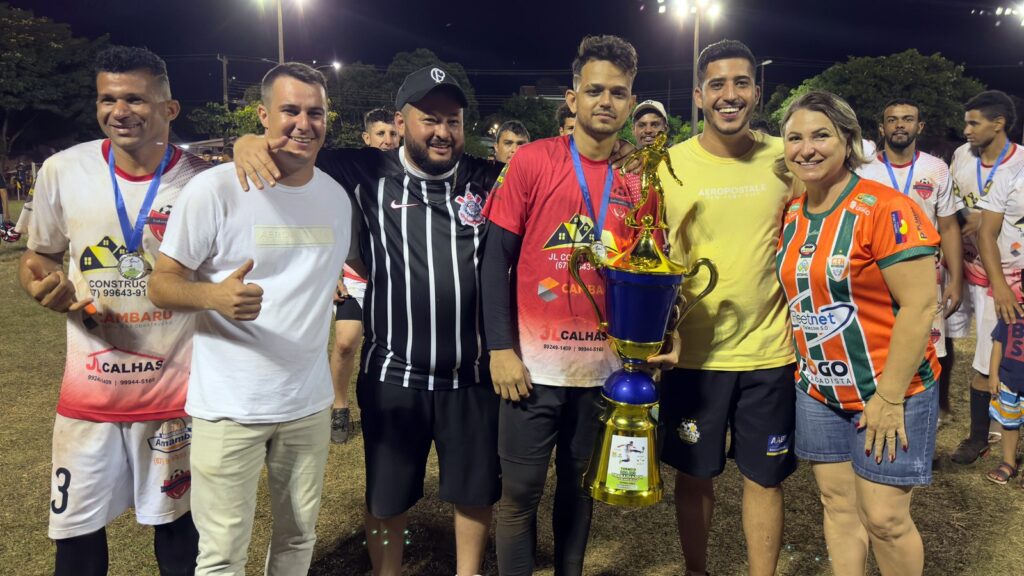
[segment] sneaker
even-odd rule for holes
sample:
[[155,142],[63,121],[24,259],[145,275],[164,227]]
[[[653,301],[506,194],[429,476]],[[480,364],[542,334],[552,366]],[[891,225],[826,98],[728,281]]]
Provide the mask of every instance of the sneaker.
[[336,444],[345,444],[349,438],[350,416],[350,412],[349,408],[332,409],[331,424],[331,441]]
[[988,452],[990,447],[987,440],[973,441],[969,438],[960,443],[951,456],[951,460],[957,464],[968,465],[973,463]]

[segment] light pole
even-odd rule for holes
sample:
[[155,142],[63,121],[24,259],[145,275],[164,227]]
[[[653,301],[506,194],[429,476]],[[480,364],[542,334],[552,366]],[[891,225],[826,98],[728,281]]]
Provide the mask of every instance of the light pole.
[[766,97],[765,92],[765,66],[772,64],[773,60],[768,59],[763,61],[759,65],[761,68],[760,93],[759,113],[763,116]]
[[283,26],[282,0],[276,0],[276,1],[278,36],[278,52],[279,56],[278,63],[283,64],[285,60],[284,59]]
[[[694,91],[699,87],[698,72],[698,61],[700,50],[700,29],[702,16],[706,16],[713,21],[721,14],[722,6],[719,2],[712,0],[695,0],[691,3],[686,0],[674,0],[674,11],[676,16],[682,24],[688,14],[692,14],[694,23],[693,38],[692,73],[692,87]],[[691,112],[691,134],[697,134],[698,114],[696,99],[692,97]],[[658,14],[664,14],[668,12],[664,0],[658,0],[659,7]]]

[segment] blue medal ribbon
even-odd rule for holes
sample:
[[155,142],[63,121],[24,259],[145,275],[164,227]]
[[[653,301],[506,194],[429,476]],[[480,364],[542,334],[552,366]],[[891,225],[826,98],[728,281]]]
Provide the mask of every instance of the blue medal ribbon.
[[595,242],[601,241],[611,193],[613,180],[613,168],[609,163],[599,214],[596,218],[595,213],[586,179],[583,170],[578,150],[575,144],[574,139],[571,135],[569,140],[571,153],[576,174],[584,202],[594,223],[594,231]]
[[1004,159],[1011,146],[1011,142],[1008,138],[1007,141],[995,162],[990,173],[984,183],[982,183],[982,162],[980,154],[977,159],[977,174],[978,194],[979,198],[986,195],[985,190],[991,183],[997,170]]
[[127,251],[129,253],[137,252],[141,243],[145,223],[160,185],[162,175],[172,155],[173,149],[172,145],[167,145],[166,151],[160,164],[153,176],[136,219],[134,228],[131,227],[122,195],[117,181],[114,150],[112,145],[110,150],[108,164],[114,192],[115,205]]
[[887,169],[893,188],[901,190],[903,194],[909,196],[909,192],[913,181],[913,177],[917,156],[917,151],[913,156],[908,176],[904,185],[901,189],[896,178],[894,171],[885,151],[882,151],[882,158]]

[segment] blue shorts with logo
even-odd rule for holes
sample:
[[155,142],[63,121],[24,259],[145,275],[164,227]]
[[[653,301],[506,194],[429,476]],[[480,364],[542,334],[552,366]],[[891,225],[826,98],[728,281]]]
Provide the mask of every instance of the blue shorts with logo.
[[888,447],[882,455],[882,463],[876,463],[874,453],[866,456],[864,448],[866,430],[857,430],[861,412],[843,411],[826,405],[814,399],[801,390],[797,389],[795,450],[798,457],[812,462],[833,463],[850,461],[857,475],[876,483],[898,486],[926,485],[930,483],[935,444],[938,413],[938,386],[933,386],[927,390],[910,397],[904,405],[904,422],[909,444],[907,453],[898,447],[894,463],[889,461]]

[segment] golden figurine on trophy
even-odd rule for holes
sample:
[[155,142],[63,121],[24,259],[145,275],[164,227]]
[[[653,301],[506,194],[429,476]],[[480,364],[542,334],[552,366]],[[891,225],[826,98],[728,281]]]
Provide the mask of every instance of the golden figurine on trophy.
[[[629,246],[610,260],[605,260],[589,246],[575,248],[570,259],[570,270],[574,279],[593,306],[599,325],[624,365],[606,379],[601,393],[607,406],[601,417],[602,430],[583,481],[585,490],[595,499],[615,505],[645,506],[660,502],[663,492],[656,449],[657,426],[650,412],[657,406],[658,397],[653,378],[641,369],[649,358],[659,353],[667,334],[671,334],[693,306],[713,290],[717,282],[717,269],[708,259],[699,259],[689,271],[670,260],[655,239],[654,230],[667,230],[664,191],[658,170],[663,161],[670,175],[677,180],[666,149],[666,134],[660,134],[653,143],[635,151],[627,157],[624,167],[640,161],[640,200],[627,215],[626,224],[639,231]],[[597,304],[578,272],[585,261],[589,261],[604,277],[607,318],[603,317]],[[679,298],[682,281],[695,276],[702,266],[710,271],[708,286],[690,302],[683,302],[670,327],[670,318]],[[653,190],[657,206],[638,220],[637,215],[648,203]]]

